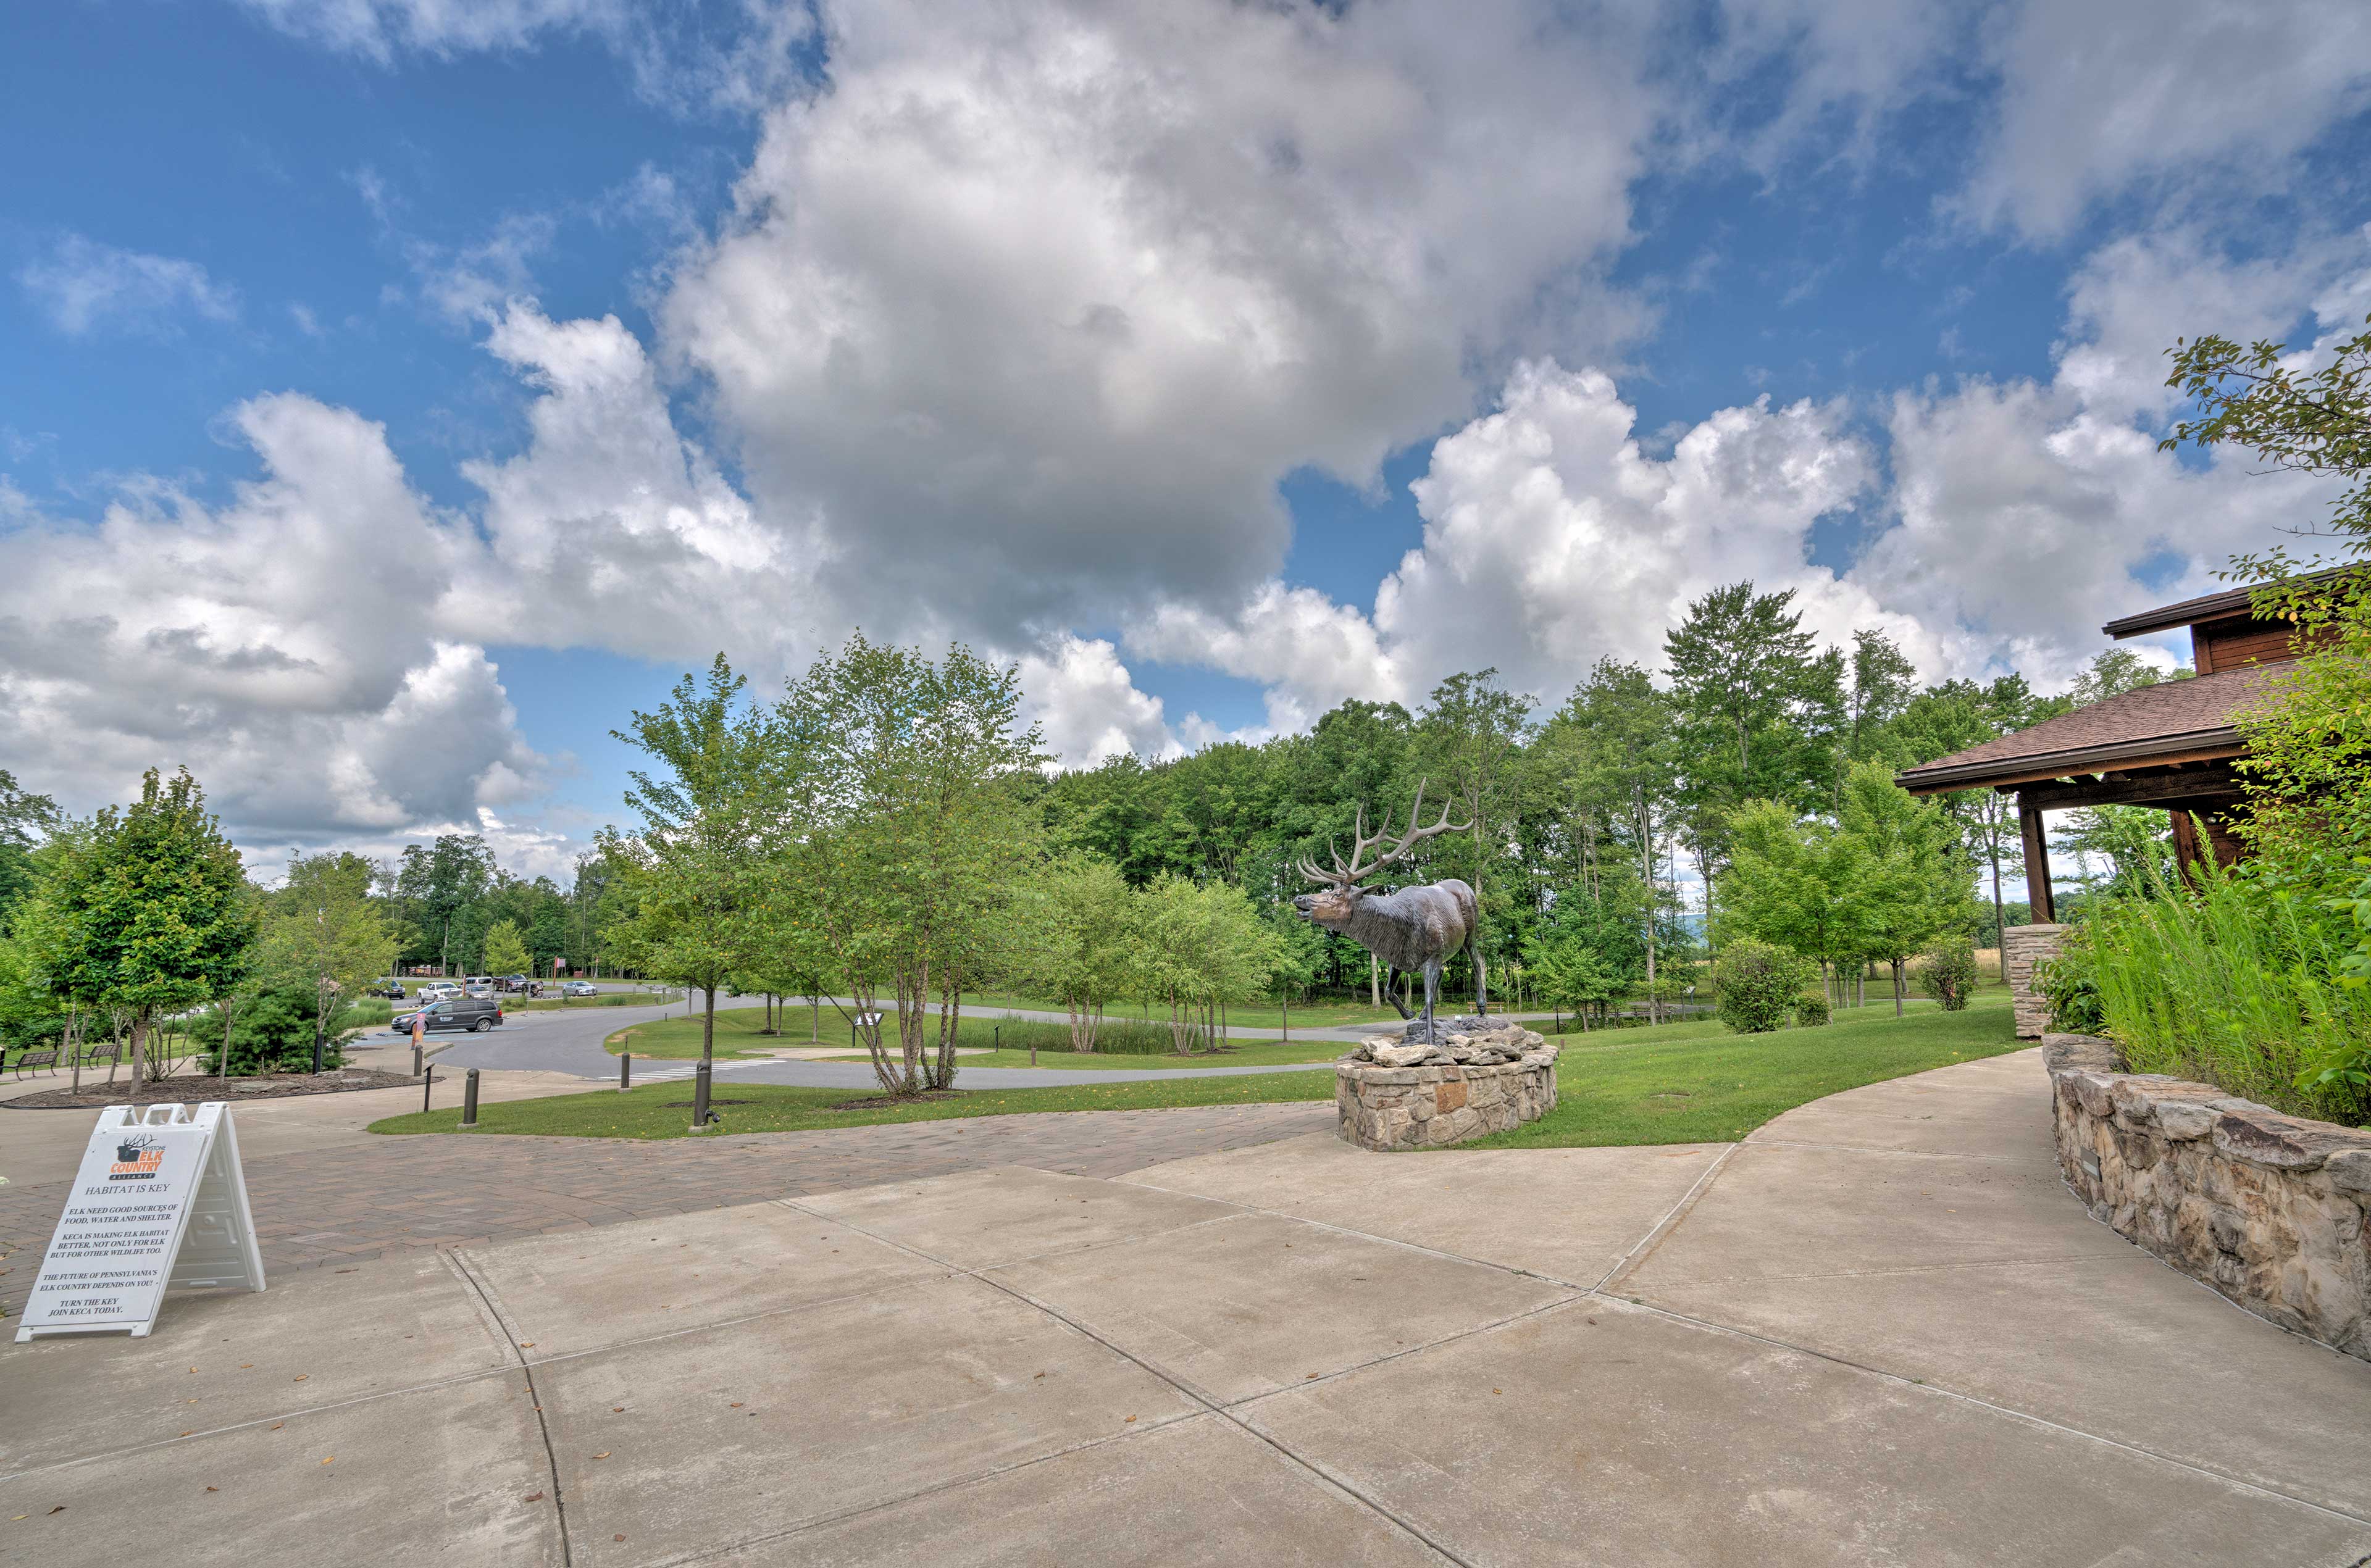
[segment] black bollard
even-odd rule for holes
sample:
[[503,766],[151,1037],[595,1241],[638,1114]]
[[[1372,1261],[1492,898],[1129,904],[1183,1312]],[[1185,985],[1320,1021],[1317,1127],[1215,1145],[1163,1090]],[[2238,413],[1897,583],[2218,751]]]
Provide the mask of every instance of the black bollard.
[[620,1051],[619,1090],[624,1091],[631,1088],[631,1055],[630,1050]]
[[693,1131],[703,1131],[713,1123],[722,1120],[711,1108],[711,1064],[703,1058],[697,1066],[695,1077]]
[[478,1111],[480,1090],[480,1069],[474,1066],[467,1069],[465,1080],[464,1107],[460,1124],[461,1128],[474,1128],[478,1124]]
[[434,1084],[436,1080],[432,1070],[423,1075],[423,1097],[422,1113],[427,1113],[431,1108]]
[[414,1076],[422,1075],[423,1065],[423,1049],[421,1042],[416,1037],[413,1045],[413,1058],[412,1068]]

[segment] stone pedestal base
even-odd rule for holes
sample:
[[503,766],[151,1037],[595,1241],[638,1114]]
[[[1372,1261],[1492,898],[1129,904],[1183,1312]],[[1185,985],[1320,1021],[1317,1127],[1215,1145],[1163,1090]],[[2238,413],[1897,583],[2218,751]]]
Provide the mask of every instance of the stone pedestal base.
[[1338,1136],[1366,1148],[1385,1151],[1456,1144],[1536,1120],[1556,1104],[1556,1044],[1545,1044],[1526,1053],[1520,1061],[1502,1065],[1393,1067],[1346,1062],[1337,1066]]
[[2049,1027],[2049,1002],[2033,986],[2034,964],[2055,956],[2062,935],[2068,928],[2063,924],[2033,924],[2007,928],[2002,934],[2004,968],[2012,995],[2016,1035],[2023,1039],[2039,1039]]

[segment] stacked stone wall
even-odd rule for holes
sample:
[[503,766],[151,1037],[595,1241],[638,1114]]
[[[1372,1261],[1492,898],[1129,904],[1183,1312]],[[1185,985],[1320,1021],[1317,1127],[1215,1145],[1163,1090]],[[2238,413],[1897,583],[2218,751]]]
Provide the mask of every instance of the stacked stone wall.
[[2034,964],[2056,955],[2065,924],[2034,924],[2007,928],[2003,934],[2003,966],[2012,995],[2016,1033],[2022,1039],[2040,1039],[2049,1026],[2049,1003],[2034,986]]
[[2065,1178],[2097,1218],[2253,1313],[2357,1357],[2371,1361],[2371,1132],[2288,1116],[2210,1086],[2163,1076],[2125,1073],[2113,1043],[2080,1035],[2049,1034],[2042,1041],[2053,1081],[2056,1147]]
[[1387,1151],[1457,1144],[1538,1119],[1556,1106],[1556,1045],[1527,1052],[1520,1061],[1496,1066],[1442,1066],[1396,1068],[1345,1062],[1337,1066],[1338,1135],[1344,1139],[1373,1150]]

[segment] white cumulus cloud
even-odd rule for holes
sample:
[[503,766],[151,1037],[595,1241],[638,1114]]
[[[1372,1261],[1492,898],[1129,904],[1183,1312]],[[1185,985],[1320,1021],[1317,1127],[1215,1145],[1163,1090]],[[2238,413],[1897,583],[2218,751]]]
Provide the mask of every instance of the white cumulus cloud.
[[203,265],[189,259],[125,249],[98,242],[79,233],[62,236],[45,254],[26,263],[17,274],[19,284],[59,330],[74,337],[107,328],[171,331],[193,316],[219,323],[235,319],[240,307],[237,291],[213,279]]
[[475,548],[468,534],[435,516],[407,483],[379,425],[299,395],[278,395],[240,405],[231,420],[265,470],[217,509],[169,493],[115,503],[93,526],[31,518],[0,536],[0,749],[24,776],[75,802],[127,798],[145,767],[190,765],[234,829],[306,837],[392,832],[410,823],[455,821],[538,789],[542,762],[519,737],[509,701],[481,648],[446,635],[445,601]]

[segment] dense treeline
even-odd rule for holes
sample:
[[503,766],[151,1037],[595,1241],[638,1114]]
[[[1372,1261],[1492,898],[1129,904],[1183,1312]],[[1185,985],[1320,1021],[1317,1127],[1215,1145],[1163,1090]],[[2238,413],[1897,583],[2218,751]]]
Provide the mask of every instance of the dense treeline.
[[[1818,647],[1785,593],[1763,594],[1741,582],[1705,596],[1668,638],[1663,669],[1601,660],[1559,703],[1508,689],[1493,670],[1452,675],[1416,709],[1351,700],[1324,716],[1312,731],[1254,745],[1225,744],[1166,763],[1125,756],[1051,779],[1043,805],[1051,844],[1108,858],[1139,888],[1165,875],[1239,886],[1264,907],[1302,890],[1292,863],[1347,837],[1361,804],[1374,820],[1404,820],[1420,781],[1451,798],[1472,830],[1427,844],[1401,880],[1460,876],[1482,894],[1484,954],[1495,974],[1520,986],[1545,948],[1577,938],[1625,983],[1641,989],[1715,946],[1741,814],[1762,801],[1806,824],[1840,818],[1856,763],[1891,770],[1940,756],[2159,677],[2130,650],[2103,652],[2068,695],[2043,698],[2020,675],[1919,686],[1908,657],[1879,630],[1859,631],[1849,650]],[[1967,934],[1987,938],[2025,917],[2014,801],[1986,790],[1943,798],[1955,853],[1981,881],[1984,909],[1964,911]],[[1368,960],[1353,944],[1331,940],[1311,977],[1322,989],[1354,990],[1368,985]],[[2080,843],[2107,842],[2093,813],[2074,820]]]
[[[657,763],[626,796],[642,823],[579,859],[569,887],[509,873],[477,836],[445,835],[378,864],[347,853],[295,858],[283,888],[249,884],[190,779],[149,780],[141,804],[75,823],[0,775],[0,1030],[19,1043],[67,1033],[100,1012],[133,1049],[159,1020],[214,1008],[223,1060],[276,1061],[300,1038],[340,1035],[368,981],[396,966],[457,973],[628,972],[714,990],[852,996],[858,1016],[896,1014],[897,1061],[873,1025],[884,1084],[900,1091],[945,1085],[962,993],[1008,982],[1070,989],[1052,933],[1077,926],[1060,889],[1109,885],[1129,953],[1081,1005],[1098,1014],[1106,995],[1164,1004],[1180,1029],[1233,999],[1371,992],[1378,979],[1364,951],[1294,919],[1295,863],[1408,814],[1422,789],[1460,824],[1394,870],[1396,882],[1462,877],[1481,897],[1478,938],[1500,997],[1577,1009],[1683,995],[1729,933],[1779,941],[1840,981],[1845,967],[1890,961],[1897,986],[1914,936],[1972,935],[2014,915],[2001,888],[2018,872],[2013,813],[1989,791],[1920,805],[1891,786],[1890,773],[2156,677],[2127,651],[2104,653],[2068,698],[2039,698],[2019,676],[1918,687],[1903,651],[1874,629],[1829,649],[1803,629],[1790,596],[1741,582],[1706,594],[1669,635],[1659,670],[1603,659],[1559,699],[1512,690],[1490,669],[1452,674],[1417,707],[1349,700],[1301,733],[1154,762],[1121,755],[1092,768],[1055,773],[1020,717],[1017,677],[957,646],[942,661],[857,639],[770,705],[755,704],[724,662],[619,733]],[[140,985],[96,966],[96,917],[73,902],[150,852],[179,844],[225,883],[207,962]],[[2075,833],[2115,862],[2157,830],[2110,812],[2079,819]],[[1470,953],[1452,964],[1451,990],[1470,985]]]
[[570,973],[604,973],[603,900],[612,871],[607,859],[596,853],[579,857],[567,890],[547,877],[523,878],[499,867],[492,848],[478,835],[445,835],[427,845],[408,845],[397,859],[379,865],[375,883],[398,938],[400,965],[442,974],[528,973],[549,977],[556,959]]

